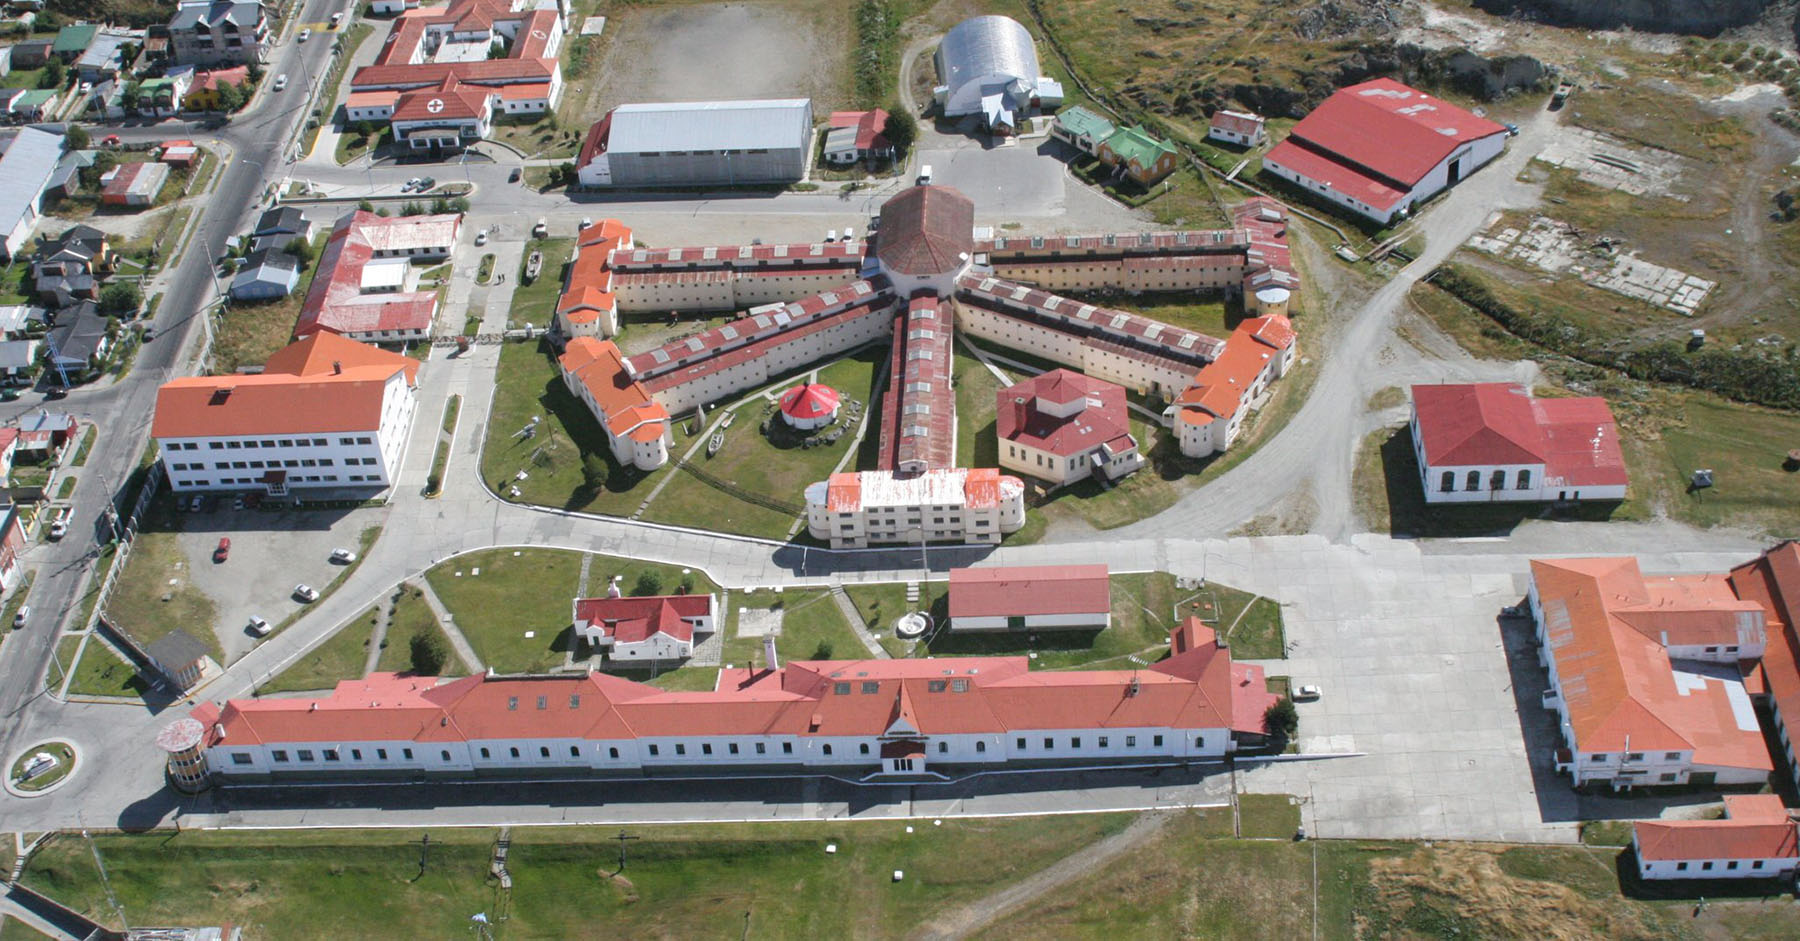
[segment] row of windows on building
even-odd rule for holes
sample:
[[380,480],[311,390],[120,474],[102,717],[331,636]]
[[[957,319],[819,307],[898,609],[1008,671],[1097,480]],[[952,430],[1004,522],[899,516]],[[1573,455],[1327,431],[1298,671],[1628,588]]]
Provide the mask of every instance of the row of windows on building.
[[[1464,491],[1480,491],[1482,474],[1478,470],[1469,470],[1466,475]],[[1489,476],[1489,489],[1495,491],[1505,489],[1506,471],[1496,469]],[[1456,471],[1444,471],[1441,476],[1440,488],[1442,492],[1455,492],[1456,488],[1455,482]],[[1515,489],[1524,490],[1531,487],[1531,471],[1522,469],[1517,472]]]
[[[212,450],[272,448],[315,447],[330,447],[330,438],[282,438],[280,439],[255,439],[239,441],[207,441],[208,448]],[[340,437],[336,440],[339,446],[371,445],[374,440],[366,435],[356,437]],[[199,450],[199,443],[190,441],[188,442],[175,442],[168,445],[169,450]]]
[[[1624,754],[1623,762],[1644,761],[1647,753],[1640,752],[1633,752]],[[1602,763],[1613,760],[1612,756],[1601,754],[1595,754],[1589,756],[1589,762],[1595,764]],[[1682,760],[1683,752],[1666,752],[1663,760],[1674,761]]]
[[[1725,866],[1726,871],[1734,871],[1739,869],[1741,863],[1737,860],[1728,860]],[[1703,861],[1700,865],[1701,871],[1713,871],[1716,864],[1712,861]],[[1749,869],[1759,870],[1764,868],[1764,860],[1751,860]],[[1676,863],[1676,871],[1688,871],[1690,864],[1684,861]]]
[[[375,474],[366,475],[356,474],[354,475],[291,475],[285,479],[290,483],[333,483],[344,482],[357,483],[382,481],[381,475]],[[217,480],[220,485],[261,485],[265,483],[264,479],[253,477],[222,477]],[[194,480],[177,480],[175,485],[183,487],[208,487],[213,485],[212,479],[196,479]]]
[[[214,464],[211,469],[226,470],[331,467],[335,466],[335,459],[327,458],[318,459],[293,459],[261,461],[221,461]],[[203,471],[209,469],[205,462],[184,463],[180,462],[171,462],[170,469],[176,471]],[[373,466],[379,463],[376,457],[344,458],[345,466]]]

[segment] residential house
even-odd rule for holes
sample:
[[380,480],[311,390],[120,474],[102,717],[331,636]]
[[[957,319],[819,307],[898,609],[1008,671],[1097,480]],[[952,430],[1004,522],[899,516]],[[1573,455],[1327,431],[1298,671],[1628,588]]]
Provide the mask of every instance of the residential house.
[[1179,164],[1180,154],[1171,143],[1156,138],[1141,126],[1130,126],[1119,129],[1101,143],[1098,153],[1099,158],[1136,182],[1146,187],[1153,185],[1173,173]]
[[1142,467],[1145,461],[1131,432],[1126,390],[1116,384],[1060,367],[997,391],[998,462],[1002,468],[1042,480],[1053,486],[1063,486],[1093,477],[1116,482]]
[[1208,139],[1249,149],[1259,146],[1267,140],[1265,120],[1261,115],[1221,109],[1213,113],[1209,122]]
[[47,461],[74,440],[79,429],[79,422],[72,415],[40,409],[36,412],[28,413],[18,418],[11,426],[16,433],[15,456],[28,456]]
[[1556,714],[1562,745],[1554,753],[1555,770],[1569,774],[1574,787],[1600,783],[1616,790],[1645,786],[1762,784],[1774,769],[1739,663],[1760,659],[1768,645],[1765,609],[1757,602],[1737,597],[1728,578],[1718,575],[1644,576],[1634,558],[1533,559],[1527,603],[1536,625],[1539,661],[1549,674],[1542,706]]
[[408,280],[416,280],[410,269],[410,261],[447,258],[456,242],[462,218],[458,213],[389,218],[358,210],[340,217],[317,261],[317,268],[293,333],[304,338],[322,330],[369,342],[403,342],[426,339],[437,311],[438,291],[408,289]]
[[298,258],[286,252],[269,250],[256,250],[247,256],[233,278],[229,291],[232,300],[245,301],[270,300],[288,296],[299,283],[301,265]]
[[37,334],[42,332],[47,321],[47,312],[43,307],[27,305],[0,305],[0,339],[16,339],[29,334]]
[[1104,564],[1080,565],[955,568],[950,571],[948,595],[949,628],[953,632],[999,631],[1022,632],[1065,630],[1098,631],[1110,627],[1111,597],[1108,567]]
[[576,599],[573,604],[573,629],[577,637],[605,653],[611,661],[652,663],[682,660],[692,656],[695,635],[715,632],[717,620],[717,598],[710,593],[661,596],[619,597],[613,587],[608,597]]
[[217,664],[212,659],[206,646],[184,630],[177,628],[150,644],[144,651],[151,664],[165,679],[179,690],[185,691],[194,687],[210,672],[217,670]]
[[416,408],[417,359],[321,331],[293,343],[271,356],[261,374],[185,377],[160,386],[151,431],[174,492],[260,490],[279,497],[295,489],[376,490],[391,486],[397,475]]
[[1525,387],[1512,383],[1413,385],[1412,437],[1426,503],[1615,501],[1625,498],[1628,479],[1616,424],[1605,399],[1597,397],[1535,399]]
[[98,311],[97,305],[90,301],[85,301],[57,312],[54,325],[45,338],[46,364],[67,381],[80,381],[96,366],[112,347],[112,321]]
[[205,66],[224,64],[246,64],[264,61],[269,43],[268,23],[264,7],[254,0],[182,0],[168,27],[173,60],[177,62]]
[[170,174],[170,169],[166,164],[145,161],[121,163],[102,176],[101,204],[108,205],[146,208],[154,205]]
[[246,92],[246,98],[250,90],[249,68],[246,64],[227,68],[195,72],[190,86],[181,99],[183,109],[190,111],[223,111],[219,90],[221,86],[238,86]]
[[179,66],[171,69],[161,77],[145,80],[139,84],[138,112],[161,117],[173,116],[180,112],[190,91],[196,72],[189,66]]
[[84,224],[71,227],[53,239],[40,238],[38,250],[33,260],[31,273],[35,292],[39,299],[54,308],[63,308],[83,299],[94,300],[98,298],[100,285],[99,270],[107,265],[107,234],[98,229]]
[[27,89],[12,87],[0,87],[0,112],[9,115],[13,114],[14,105],[25,95]]
[[157,160],[172,167],[183,168],[192,168],[199,160],[202,150],[190,139],[174,139],[162,142],[155,152]]
[[1791,879],[1800,863],[1800,840],[1795,821],[1778,794],[1733,794],[1724,796],[1725,813],[1722,819],[1643,820],[1634,822],[1632,846],[1640,878],[1648,880],[1681,879]]
[[73,65],[96,40],[100,33],[100,27],[93,24],[77,23],[62,27],[52,41],[51,53],[62,60],[67,65]]
[[46,65],[55,44],[54,39],[28,39],[12,45],[10,57],[11,67],[15,70],[25,70],[41,68]]
[[19,120],[29,122],[43,121],[55,112],[62,99],[61,93],[55,89],[31,89],[25,91],[14,100],[9,113]]
[[138,31],[107,27],[101,29],[87,48],[75,61],[74,68],[81,81],[93,83],[116,78],[124,68],[125,46],[140,43],[144,35]]
[[1067,107],[1057,114],[1050,128],[1051,137],[1062,141],[1091,156],[1098,156],[1100,145],[1117,131],[1116,124],[1082,105]]
[[839,111],[831,114],[824,142],[823,156],[827,162],[840,165],[852,164],[865,159],[891,159],[896,151],[883,133],[890,116],[883,108],[865,111]]
[[60,160],[45,188],[46,196],[52,199],[60,199],[79,192],[81,187],[81,171],[94,165],[97,161],[98,151],[92,150],[67,151]]
[[292,206],[278,206],[264,211],[259,217],[251,234],[251,250],[276,249],[286,249],[295,240],[309,240],[312,234],[312,225],[301,210]]
[[0,380],[9,385],[29,384],[37,374],[41,340],[34,338],[0,340]]
[[19,251],[26,246],[41,215],[45,191],[62,158],[63,136],[33,128],[22,128],[0,160],[0,245],[7,260],[17,259]]
[[600,672],[518,677],[481,674],[450,681],[380,672],[341,683],[325,697],[240,699],[199,705],[191,714],[206,730],[203,746],[207,768],[217,779],[342,781],[400,779],[419,774],[440,778],[685,772],[732,769],[825,770],[849,776],[917,776],[937,767],[972,770],[1066,765],[1222,762],[1245,742],[1261,741],[1263,714],[1275,701],[1260,667],[1234,662],[1211,629],[1190,618],[1171,633],[1171,655],[1144,668],[1095,671],[1033,670],[1027,656],[777,662],[725,668],[711,691],[670,692]]

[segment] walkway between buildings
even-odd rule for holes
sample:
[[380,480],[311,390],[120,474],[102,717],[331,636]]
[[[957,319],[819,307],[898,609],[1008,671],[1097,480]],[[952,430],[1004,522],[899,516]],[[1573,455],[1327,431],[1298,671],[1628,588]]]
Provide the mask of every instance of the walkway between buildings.
[[477,655],[451,614],[432,589],[428,581],[420,579],[407,584],[414,585],[421,590],[423,599],[432,610],[451,645],[471,674],[485,672],[486,667]]

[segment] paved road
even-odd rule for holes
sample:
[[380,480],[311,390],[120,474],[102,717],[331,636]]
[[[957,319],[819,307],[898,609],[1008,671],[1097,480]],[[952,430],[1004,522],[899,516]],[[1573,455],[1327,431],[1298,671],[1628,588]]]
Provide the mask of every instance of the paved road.
[[[286,93],[266,95],[212,138],[229,164],[223,168],[195,226],[191,246],[160,279],[167,286],[155,320],[156,339],[142,348],[126,380],[98,388],[74,390],[65,400],[45,403],[30,395],[0,412],[0,421],[43,406],[67,411],[100,424],[101,431],[72,497],[79,513],[73,533],[94,533],[97,538],[70,538],[33,547],[25,560],[39,572],[31,592],[32,621],[8,638],[0,662],[0,712],[6,730],[0,733],[0,756],[32,743],[20,740],[16,719],[41,693],[41,678],[53,653],[57,622],[75,609],[102,531],[101,510],[137,464],[145,446],[157,386],[184,369],[204,328],[205,313],[215,295],[208,244],[215,247],[239,230],[256,206],[271,168],[281,165],[285,142],[292,140],[307,105],[301,81],[303,56],[313,77],[319,78],[330,55],[330,43],[289,43],[277,46],[268,65],[269,73],[290,72],[295,78]],[[138,125],[119,131],[136,139],[164,139],[190,126],[184,121],[151,126]],[[319,21],[345,6],[344,0],[309,0],[300,22]]]

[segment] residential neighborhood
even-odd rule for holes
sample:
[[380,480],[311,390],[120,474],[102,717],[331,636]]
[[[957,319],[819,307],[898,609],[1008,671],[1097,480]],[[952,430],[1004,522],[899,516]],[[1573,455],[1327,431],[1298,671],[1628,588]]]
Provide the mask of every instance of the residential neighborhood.
[[1800,16],[1790,3],[1614,4],[1344,0],[1284,4],[751,0],[613,4],[573,0],[168,0],[80,8],[25,0],[0,16],[0,693],[2,938],[428,937],[844,937],[1785,938],[1800,924],[1800,321],[1793,251],[1800,212]]

